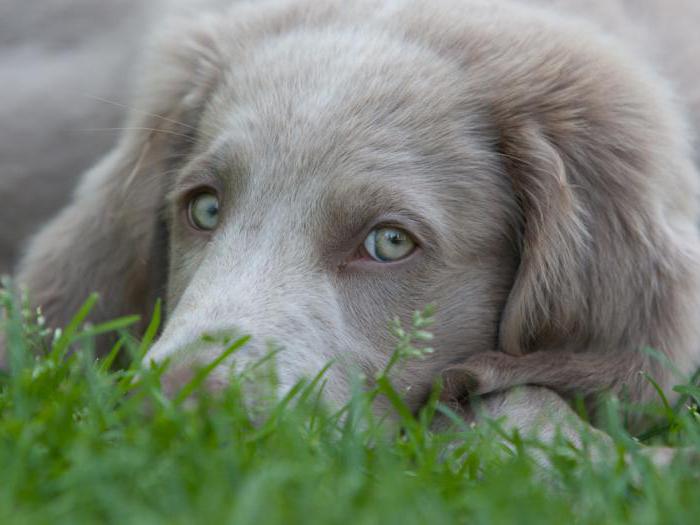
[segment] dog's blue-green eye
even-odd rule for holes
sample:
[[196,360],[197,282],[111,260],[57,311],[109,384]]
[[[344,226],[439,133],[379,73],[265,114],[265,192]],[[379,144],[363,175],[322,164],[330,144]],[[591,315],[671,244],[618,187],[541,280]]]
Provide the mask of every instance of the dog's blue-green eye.
[[219,222],[219,199],[214,193],[199,193],[190,200],[188,213],[190,222],[194,228],[205,231],[210,231],[216,228]]
[[405,231],[399,228],[387,227],[382,227],[371,231],[364,242],[364,246],[368,254],[375,260],[381,262],[394,262],[405,258],[411,254],[416,248],[416,244],[412,237]]

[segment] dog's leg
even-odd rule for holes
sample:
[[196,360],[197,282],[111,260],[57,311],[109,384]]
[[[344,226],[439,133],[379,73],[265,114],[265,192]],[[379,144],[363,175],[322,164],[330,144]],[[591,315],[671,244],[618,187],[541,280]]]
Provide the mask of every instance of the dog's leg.
[[[582,437],[587,434],[598,440],[604,445],[613,444],[610,436],[594,428],[579,418],[563,398],[550,389],[537,386],[523,386],[495,392],[484,396],[473,396],[469,399],[463,398],[457,399],[444,396],[442,400],[469,424],[477,424],[487,420],[498,420],[502,422],[504,430],[511,432],[516,431],[525,438],[538,440],[550,444],[558,433],[569,440],[577,447],[583,446]],[[444,421],[440,421],[437,428],[444,428]]]
[[[616,456],[616,446],[611,436],[585,422],[575,413],[564,399],[555,392],[549,389],[535,386],[526,386],[511,389],[474,399],[468,404],[461,402],[451,405],[469,423],[482,423],[486,420],[497,420],[501,422],[504,430],[510,433],[516,431],[525,439],[535,440],[546,445],[553,445],[559,437],[563,437],[577,449],[581,450],[588,444],[592,462],[600,462]],[[663,447],[641,447],[637,452],[660,467],[668,465],[678,454],[688,454],[686,450]],[[545,468],[549,466],[545,453],[533,450],[533,457]],[[437,429],[444,428],[447,424],[445,420],[440,420],[436,422]],[[631,458],[629,454],[624,459],[629,462]],[[690,458],[697,459],[694,455],[690,454]]]
[[462,362],[445,370],[443,376],[447,391],[457,391],[474,395],[481,395],[500,391],[522,385],[536,385],[549,388],[565,396],[577,395],[586,396],[607,391],[618,392],[624,384],[636,383],[645,379],[639,377],[638,371],[649,369],[647,356],[643,354],[631,355],[627,352],[612,353],[586,352],[576,353],[568,351],[541,351],[519,356],[514,356],[501,352],[488,352],[476,354],[467,358]]

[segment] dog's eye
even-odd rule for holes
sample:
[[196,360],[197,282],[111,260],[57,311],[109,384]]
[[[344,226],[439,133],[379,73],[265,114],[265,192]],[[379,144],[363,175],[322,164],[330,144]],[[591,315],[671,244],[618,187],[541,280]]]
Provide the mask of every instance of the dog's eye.
[[192,198],[189,203],[188,213],[190,222],[196,229],[207,231],[215,229],[219,221],[219,199],[214,193],[200,193]]
[[364,242],[364,246],[370,257],[379,262],[394,262],[405,258],[411,254],[416,248],[416,243],[408,233],[402,229],[390,227],[383,227],[372,230]]

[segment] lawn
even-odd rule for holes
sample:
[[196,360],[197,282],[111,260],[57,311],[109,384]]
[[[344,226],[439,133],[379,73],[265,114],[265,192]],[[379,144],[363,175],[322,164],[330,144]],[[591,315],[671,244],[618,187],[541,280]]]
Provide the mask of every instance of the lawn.
[[[562,439],[544,445],[504,431],[498,421],[470,427],[434,400],[418,415],[412,415],[395,399],[401,430],[376,419],[369,406],[376,395],[395,397],[386,372],[377,378],[377,387],[369,391],[358,388],[347,406],[339,412],[329,411],[319,400],[324,378],[299,384],[286,398],[252,405],[243,401],[242,391],[249,380],[274,382],[269,360],[232,379],[229,389],[214,398],[197,388],[208,370],[204,369],[175,397],[164,397],[158,380],[164,369],[138,365],[160,323],[157,313],[143,341],[136,341],[124,331],[135,319],[121,319],[100,327],[83,324],[92,299],[62,331],[49,337],[37,317],[4,292],[1,299],[8,314],[4,323],[12,370],[0,377],[0,524],[115,523],[233,523],[237,524],[296,523],[539,523],[700,523],[700,468],[687,461],[677,461],[667,468],[657,468],[637,453],[641,441],[624,432],[613,415],[607,424],[617,446],[593,462],[589,450],[578,450]],[[640,437],[646,443],[667,443],[700,449],[699,387],[685,384],[682,402],[670,405],[659,399],[660,422]],[[110,356],[95,360],[92,350],[94,338],[108,331],[121,335]],[[413,346],[408,337],[397,341],[397,359],[420,359]],[[453,418],[452,430],[434,433],[430,426],[435,417]],[[245,348],[245,339],[230,342],[223,355]],[[117,361],[133,363],[116,367]],[[81,349],[69,355],[68,348]]]

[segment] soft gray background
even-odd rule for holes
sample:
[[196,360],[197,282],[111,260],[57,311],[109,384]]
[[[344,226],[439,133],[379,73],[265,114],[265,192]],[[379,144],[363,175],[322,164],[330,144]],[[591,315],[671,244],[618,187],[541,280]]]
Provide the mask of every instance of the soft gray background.
[[16,253],[18,242],[51,216],[68,197],[77,176],[113,144],[117,136],[117,131],[86,131],[90,129],[119,127],[123,113],[123,108],[98,101],[94,97],[125,103],[128,72],[144,34],[144,27],[153,15],[149,13],[155,2],[148,0],[0,0],[0,226],[0,273],[7,272]]

